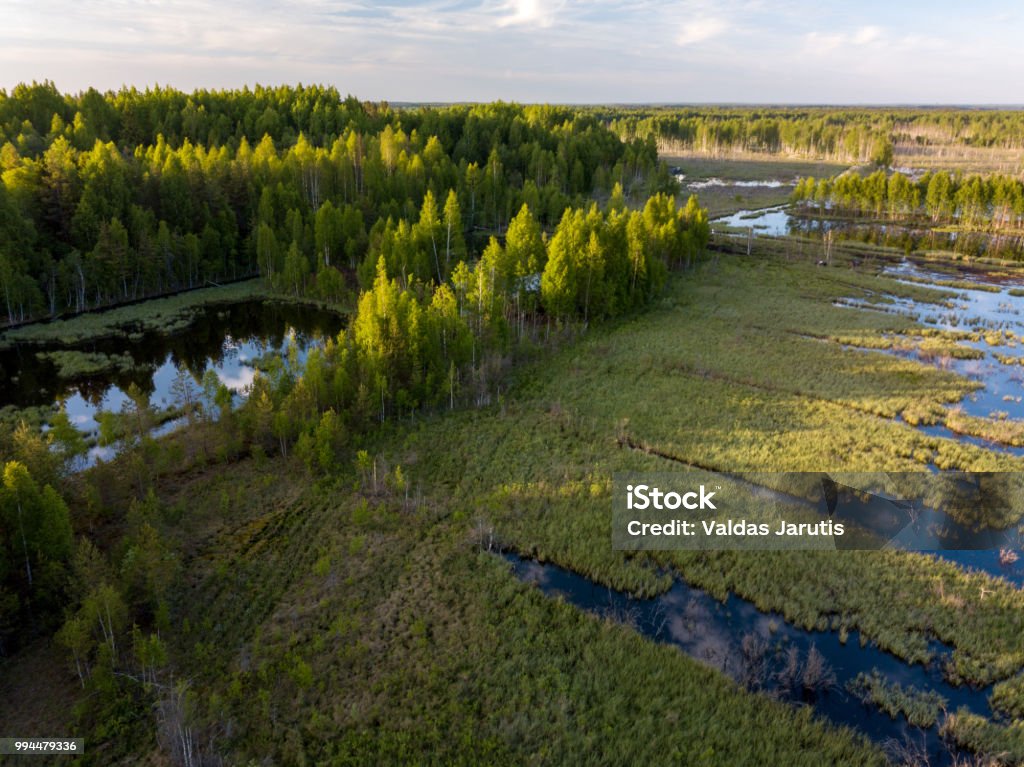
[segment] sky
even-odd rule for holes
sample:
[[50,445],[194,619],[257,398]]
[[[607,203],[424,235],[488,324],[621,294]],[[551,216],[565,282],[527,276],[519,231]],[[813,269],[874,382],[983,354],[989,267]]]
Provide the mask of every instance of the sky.
[[1019,1],[877,0],[682,0],[678,2],[599,0],[431,0],[375,3],[356,0],[219,0],[0,0],[0,87],[10,90],[16,83],[50,79],[63,91],[168,85],[187,90],[304,82],[330,84],[361,99],[416,102],[513,100],[523,102],[584,103],[1018,104],[1024,102],[1024,58],[1017,49],[1024,32],[1024,6]]

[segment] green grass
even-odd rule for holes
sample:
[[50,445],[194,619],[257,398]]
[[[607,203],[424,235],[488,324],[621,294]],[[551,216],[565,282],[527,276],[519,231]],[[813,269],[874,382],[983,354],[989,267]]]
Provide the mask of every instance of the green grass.
[[[919,432],[890,416],[943,407],[973,387],[950,373],[891,356],[841,348],[806,336],[809,329],[826,335],[893,331],[896,326],[913,329],[909,320],[831,306],[834,298],[867,290],[925,290],[850,272],[769,261],[724,260],[689,279],[680,279],[662,307],[603,331],[522,372],[516,394],[497,414],[458,414],[421,425],[400,453],[419,457],[410,470],[420,483],[448,483],[457,500],[455,506],[485,517],[513,549],[570,567],[612,587],[649,595],[668,587],[656,566],[673,566],[690,582],[723,597],[731,590],[806,627],[858,630],[868,639],[912,662],[930,659],[929,640],[936,637],[956,648],[947,675],[980,683],[1008,676],[1024,665],[1024,639],[1013,616],[1024,610],[1024,596],[1004,583],[919,555],[885,552],[729,554],[666,553],[626,560],[608,547],[611,475],[616,471],[671,470],[685,465],[732,471],[783,470],[923,470],[925,462],[966,470],[1020,471],[1021,460]],[[972,621],[963,621],[963,605],[972,605]],[[979,602],[981,589],[994,593]]]
[[1024,763],[1024,722],[1016,720],[1007,724],[996,723],[964,709],[946,717],[940,729],[943,736],[960,747],[991,758],[989,763],[997,765],[1018,765]]
[[996,711],[1019,720],[1024,719],[1024,675],[1018,675],[1010,679],[1005,680],[994,686],[990,701],[992,708]]
[[219,287],[211,287],[188,291],[164,298],[149,300],[108,310],[84,313],[70,318],[29,324],[0,333],[0,348],[16,343],[61,344],[69,345],[89,340],[122,335],[127,327],[136,332],[147,330],[170,332],[187,327],[194,312],[206,306],[264,297],[269,295],[261,280],[254,279]]
[[[385,459],[380,457],[381,484],[376,492],[350,468],[337,473],[339,484],[315,486],[284,460],[245,460],[225,469],[167,479],[164,493],[165,517],[190,530],[184,538],[185,574],[175,609],[177,662],[198,693],[197,731],[213,730],[226,718],[233,722],[234,736],[221,739],[219,752],[240,763],[267,757],[276,763],[393,764],[421,761],[449,764],[620,764],[628,762],[714,764],[885,764],[879,753],[858,736],[823,724],[810,713],[744,691],[726,678],[668,647],[648,642],[627,626],[594,618],[517,580],[503,561],[477,545],[470,520],[456,510],[441,484],[407,499],[384,489]],[[390,443],[404,430],[381,436]]]
[[1024,446],[1024,421],[995,417],[986,418],[969,415],[959,408],[953,408],[946,414],[945,425],[955,432],[1007,445],[1016,446]]
[[698,196],[702,205],[707,208],[711,218],[729,215],[744,209],[755,210],[787,203],[797,178],[810,175],[817,177],[836,175],[846,169],[845,165],[801,161],[772,157],[753,159],[720,159],[697,156],[682,156],[664,155],[660,158],[671,166],[679,166],[686,175],[684,180],[682,197],[688,197],[690,193],[686,186],[691,182],[712,178],[719,178],[726,181],[764,181],[777,180],[785,183],[781,188],[751,187],[708,187],[694,191]]
[[[710,219],[730,215],[741,210],[757,210],[787,203],[792,190],[790,187],[768,188],[710,187],[692,191],[696,194],[702,206],[707,208]],[[681,198],[687,198],[691,193],[685,188],[685,181]],[[730,228],[715,224],[716,231],[728,231]],[[733,228],[738,232],[744,230]]]
[[947,700],[942,696],[932,691],[925,691],[911,686],[905,687],[895,682],[890,682],[875,668],[871,673],[861,672],[847,684],[847,688],[851,693],[867,703],[873,704],[894,719],[904,716],[910,724],[918,727],[929,728],[934,725],[947,704]]
[[726,180],[753,180],[757,181],[776,180],[787,182],[795,182],[797,178],[806,176],[823,177],[831,177],[846,170],[849,166],[845,164],[800,160],[771,155],[760,155],[755,159],[743,159],[713,158],[704,156],[663,154],[659,158],[670,166],[679,166],[686,175],[686,181],[716,177]]
[[[867,271],[871,271],[876,264],[889,264],[901,262],[906,256],[905,250],[887,246],[848,240],[837,240],[832,243],[831,257],[833,265],[839,264],[848,265],[852,262],[859,264]],[[754,252],[781,257],[795,262],[825,259],[825,248],[821,239],[791,235],[776,237],[758,234],[754,231]],[[710,240],[710,248],[714,251],[739,255],[747,255],[747,238],[720,235],[717,224]],[[723,234],[731,228],[723,228]],[[742,234],[746,230],[736,230]]]
[[960,290],[972,290],[993,293],[998,293],[1002,292],[1002,288],[996,285],[982,284],[966,280],[958,279],[932,279],[917,277],[910,275],[904,275],[899,278],[904,281],[935,285],[941,287]]

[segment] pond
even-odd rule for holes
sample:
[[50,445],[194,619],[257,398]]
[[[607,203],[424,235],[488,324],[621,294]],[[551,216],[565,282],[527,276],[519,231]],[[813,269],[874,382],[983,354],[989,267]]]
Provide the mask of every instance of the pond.
[[[902,716],[894,718],[863,701],[846,687],[859,674],[876,672],[888,682],[941,694],[949,712],[963,708],[989,716],[988,689],[952,686],[942,677],[941,663],[951,650],[937,642],[932,643],[934,660],[926,666],[909,664],[869,644],[863,645],[856,631],[841,637],[838,631],[809,631],[790,624],[779,614],[763,612],[749,602],[732,595],[722,602],[678,579],[669,591],[652,599],[639,599],[607,587],[558,566],[504,554],[516,577],[536,586],[549,597],[560,597],[583,610],[627,624],[651,639],[676,646],[691,657],[726,674],[747,687],[796,705],[812,705],[817,713],[833,723],[852,727],[881,745],[909,741],[927,750],[930,765],[952,764],[953,757],[938,734],[938,724],[925,728],[912,725]],[[791,668],[804,669],[812,652],[820,655],[835,678],[832,686],[808,687],[792,678]]]
[[745,230],[752,229],[755,235],[784,236],[790,233],[790,223],[792,219],[788,211],[789,205],[781,205],[757,210],[742,210],[730,215],[715,219],[711,222],[712,230],[717,226],[724,226]]
[[[255,375],[257,361],[266,354],[279,354],[300,365],[309,350],[340,331],[345,321],[341,315],[311,306],[252,300],[231,304],[204,307],[196,311],[190,325],[183,331],[168,334],[125,327],[122,335],[69,345],[21,343],[0,351],[0,406],[28,407],[57,405],[64,407],[72,423],[88,435],[98,430],[97,415],[100,411],[118,411],[128,399],[126,392],[132,384],[147,395],[153,408],[164,411],[174,404],[172,386],[180,371],[185,370],[197,385],[207,370],[215,371],[219,380],[241,398]],[[89,355],[89,359],[117,358],[116,365],[76,372],[71,365],[62,369],[54,355],[69,351]],[[110,450],[94,446],[89,461],[112,455]],[[164,433],[175,425],[172,421],[157,433]]]
[[758,188],[777,189],[786,186],[792,186],[791,182],[776,179],[766,180],[727,180],[716,177],[711,177],[686,184],[688,191],[697,191],[716,187],[725,188],[750,189]]
[[[798,235],[811,236],[820,236],[826,232],[832,232],[842,239],[854,239],[881,244],[905,244],[903,237],[912,236],[916,247],[920,246],[928,230],[892,223],[862,222],[824,217],[788,204],[753,210],[744,210],[712,220],[712,226],[719,225],[742,230],[752,229],[755,234],[774,236]],[[950,246],[956,241],[956,232],[936,234],[928,240],[931,247]]]

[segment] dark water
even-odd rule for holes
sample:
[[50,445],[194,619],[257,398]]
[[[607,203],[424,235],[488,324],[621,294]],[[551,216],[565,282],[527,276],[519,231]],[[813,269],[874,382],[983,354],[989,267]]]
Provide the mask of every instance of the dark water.
[[[909,740],[928,749],[932,766],[950,764],[953,758],[938,735],[938,725],[924,729],[909,724],[902,716],[895,719],[871,705],[866,705],[846,690],[846,684],[861,672],[879,671],[888,681],[939,693],[946,698],[949,712],[964,708],[983,715],[990,714],[987,698],[989,690],[953,686],[943,679],[940,666],[951,650],[937,642],[932,645],[934,660],[927,666],[908,664],[871,645],[861,646],[859,633],[850,632],[843,643],[837,631],[808,631],[790,624],[778,614],[761,612],[752,603],[731,595],[723,603],[678,579],[667,593],[652,599],[639,599],[595,583],[564,568],[507,554],[506,558],[517,577],[540,588],[547,595],[560,598],[591,613],[623,622],[651,639],[679,647],[684,653],[762,692],[797,705],[812,705],[817,713],[835,724],[853,727],[879,744]],[[774,677],[786,665],[787,655],[794,647],[802,665],[812,646],[822,655],[835,676],[835,686],[812,694],[801,687],[782,687]],[[749,647],[760,647],[752,659]],[[982,555],[990,552],[964,552]]]
[[1012,564],[1001,564],[999,557],[999,551],[991,548],[986,550],[954,550],[935,553],[936,557],[955,563],[968,572],[976,571],[986,573],[994,577],[1001,578],[1013,584],[1018,588],[1024,587],[1024,557]]
[[[325,338],[336,335],[345,323],[339,314],[308,306],[259,301],[247,301],[229,305],[205,307],[197,311],[188,328],[171,334],[148,331],[135,340],[120,336],[71,345],[20,344],[0,352],[0,406],[24,407],[57,404],[65,408],[71,421],[87,434],[97,430],[96,414],[101,410],[118,411],[128,398],[125,392],[132,383],[149,396],[152,406],[163,409],[173,404],[171,386],[180,369],[187,370],[197,385],[207,370],[214,369],[220,381],[242,397],[254,378],[254,360],[267,353],[279,353],[301,363],[310,349],[322,345]],[[135,365],[131,368],[61,379],[55,364],[38,353],[62,349],[118,355],[129,353]],[[108,452],[96,447],[94,458]],[[129,325],[125,332],[137,330]]]

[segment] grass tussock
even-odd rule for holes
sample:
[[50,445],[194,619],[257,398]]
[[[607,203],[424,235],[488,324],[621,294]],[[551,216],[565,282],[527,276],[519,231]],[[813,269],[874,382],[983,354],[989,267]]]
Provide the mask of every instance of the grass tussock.
[[1004,417],[994,417],[986,418],[969,415],[959,408],[952,408],[947,413],[945,421],[947,427],[955,432],[981,438],[993,442],[1014,446],[1024,446],[1024,421],[1015,420]]
[[861,672],[847,684],[847,688],[851,693],[865,702],[876,706],[894,719],[903,715],[911,725],[928,729],[935,724],[939,716],[946,707],[947,701],[944,697],[934,691],[922,690],[912,686],[905,687],[896,682],[891,682],[875,668],[871,673]]
[[65,379],[72,379],[106,373],[121,372],[129,372],[135,368],[136,364],[132,356],[128,351],[119,355],[73,350],[53,350],[55,351],[40,352],[37,356],[54,364],[59,377]]
[[1024,762],[1024,722],[1018,720],[1007,724],[996,723],[964,709],[946,717],[940,731],[944,738],[959,747],[970,751],[988,760],[987,764],[1001,766],[1008,765],[1019,765]]

